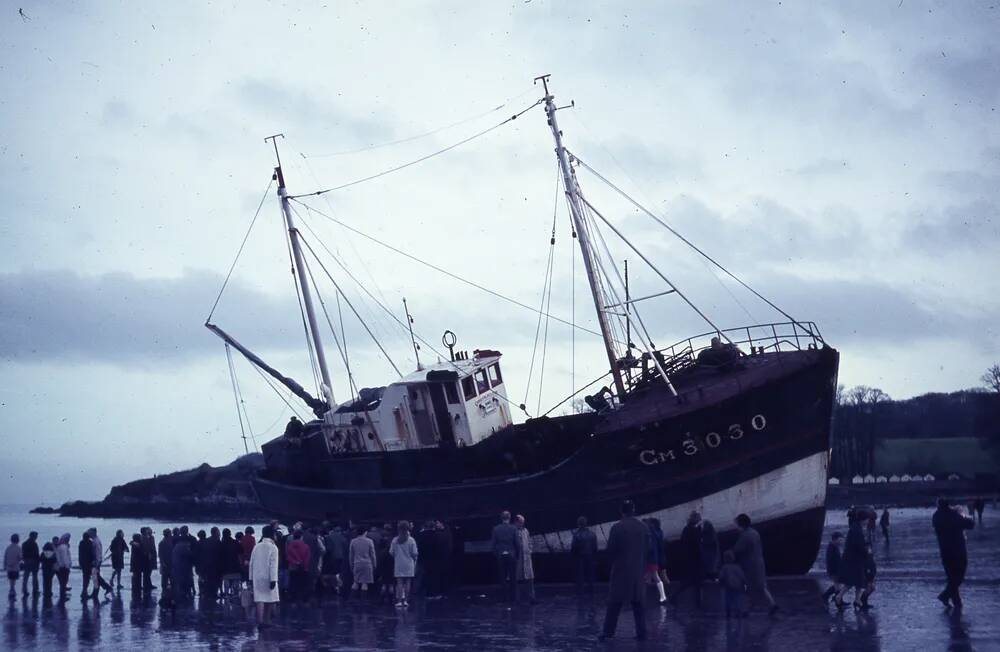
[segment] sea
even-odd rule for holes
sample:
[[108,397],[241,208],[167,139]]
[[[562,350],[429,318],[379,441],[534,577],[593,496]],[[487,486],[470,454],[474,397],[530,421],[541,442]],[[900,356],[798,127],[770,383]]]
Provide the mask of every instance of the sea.
[[[432,602],[418,599],[405,611],[375,600],[332,600],[319,606],[283,605],[272,629],[257,631],[252,614],[235,604],[161,610],[155,601],[123,591],[115,597],[84,605],[79,601],[79,571],[72,573],[73,598],[63,606],[20,596],[6,603],[0,643],[3,650],[303,650],[431,650],[487,652],[509,650],[566,652],[580,650],[732,650],[777,651],[826,650],[896,651],[969,650],[1000,651],[1000,510],[989,504],[982,525],[968,533],[969,569],[963,592],[965,607],[961,611],[947,610],[934,598],[944,585],[929,509],[892,509],[889,542],[878,533],[874,548],[879,571],[871,610],[835,610],[819,597],[828,584],[820,559],[807,576],[770,578],[770,587],[782,610],[773,619],[757,604],[747,619],[726,620],[717,600],[708,599],[704,611],[685,604],[678,608],[646,603],[649,641],[635,642],[630,612],[623,610],[617,638],[605,643],[596,642],[604,614],[604,586],[592,597],[578,597],[571,586],[538,586],[539,605],[509,605],[500,601],[494,587],[469,587]],[[95,526],[106,543],[119,528],[128,536],[147,525],[158,531],[181,523],[125,519],[81,519],[29,514],[26,506],[0,506],[0,536],[37,531],[43,540],[69,531],[75,543],[85,529]],[[846,516],[841,509],[828,512],[824,540],[835,531],[846,531]],[[194,531],[215,525],[242,529],[247,523],[188,523]]]

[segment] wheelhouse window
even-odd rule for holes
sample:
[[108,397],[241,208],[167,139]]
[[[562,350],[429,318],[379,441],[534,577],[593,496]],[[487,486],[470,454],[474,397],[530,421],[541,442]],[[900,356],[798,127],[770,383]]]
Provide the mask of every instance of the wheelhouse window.
[[449,404],[457,404],[460,402],[459,399],[456,384],[450,382],[444,384],[446,399]]
[[495,387],[499,385],[503,382],[499,366],[499,363],[494,363],[488,368],[489,376],[490,383],[491,387]]
[[477,389],[479,394],[483,394],[491,388],[487,377],[487,373],[485,369],[481,369],[474,374]]
[[476,397],[477,394],[474,381],[472,377],[468,376],[463,379],[462,382],[463,393],[466,400],[470,400]]

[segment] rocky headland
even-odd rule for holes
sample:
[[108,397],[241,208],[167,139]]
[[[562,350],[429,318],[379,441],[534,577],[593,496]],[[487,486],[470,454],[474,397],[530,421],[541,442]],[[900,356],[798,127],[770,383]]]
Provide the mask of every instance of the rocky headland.
[[102,501],[68,501],[58,508],[40,507],[33,509],[31,513],[57,513],[62,516],[107,518],[204,519],[230,519],[259,518],[266,515],[258,504],[250,479],[255,472],[263,467],[263,458],[258,452],[241,457],[226,466],[214,467],[206,463],[192,469],[136,480],[113,488]]

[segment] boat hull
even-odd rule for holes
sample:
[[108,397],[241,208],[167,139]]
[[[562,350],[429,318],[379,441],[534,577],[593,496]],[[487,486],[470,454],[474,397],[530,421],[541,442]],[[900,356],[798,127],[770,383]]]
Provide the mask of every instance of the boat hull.
[[[715,523],[723,549],[735,538],[734,516],[746,512],[761,532],[769,574],[799,574],[809,570],[819,549],[824,516],[830,426],[838,361],[836,350],[824,348],[749,361],[747,370],[690,383],[676,399],[661,388],[636,396],[626,407],[599,418],[568,421],[548,420],[524,424],[518,436],[530,437],[532,429],[570,428],[565,457],[547,468],[530,473],[406,487],[351,488],[311,470],[311,487],[287,481],[290,474],[264,474],[253,481],[262,507],[286,518],[389,523],[400,519],[445,521],[454,529],[464,580],[483,581],[494,575],[488,540],[501,510],[524,514],[530,531],[537,577],[541,580],[567,580],[573,572],[569,549],[577,516],[586,516],[597,536],[601,554],[623,499],[634,500],[639,516],[659,518],[668,541],[676,541],[690,511],[697,510]],[[441,453],[440,464],[462,464],[456,453]]]

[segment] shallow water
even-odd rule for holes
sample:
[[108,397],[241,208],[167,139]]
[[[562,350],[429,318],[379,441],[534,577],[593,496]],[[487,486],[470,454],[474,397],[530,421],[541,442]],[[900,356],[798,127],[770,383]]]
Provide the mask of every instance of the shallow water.
[[[85,608],[78,599],[79,571],[72,574],[73,598],[63,608],[19,597],[5,609],[0,648],[22,650],[76,649],[147,650],[207,649],[282,650],[496,650],[663,649],[716,650],[1000,650],[1000,514],[988,508],[984,526],[969,533],[970,567],[963,593],[967,605],[961,613],[947,613],[934,598],[944,584],[928,510],[894,510],[891,545],[878,544],[875,548],[879,566],[878,588],[872,599],[874,607],[868,614],[849,609],[841,615],[825,607],[818,596],[827,584],[818,566],[808,578],[775,578],[770,585],[783,611],[774,620],[757,610],[746,620],[727,623],[711,598],[706,612],[648,605],[649,642],[635,643],[630,614],[622,613],[617,640],[603,645],[595,642],[603,615],[602,590],[595,599],[579,599],[566,587],[540,587],[540,605],[507,607],[494,601],[492,590],[460,592],[437,602],[418,601],[404,613],[388,605],[334,601],[320,608],[284,607],[273,628],[259,636],[246,613],[234,606],[161,612],[154,604],[127,594]],[[137,531],[140,522],[65,519],[0,512],[0,534],[7,536],[16,522],[21,533],[33,528],[42,534],[81,531],[93,522],[107,539],[113,530]],[[842,512],[828,516],[827,533],[846,527]]]

